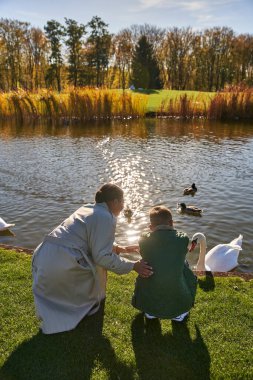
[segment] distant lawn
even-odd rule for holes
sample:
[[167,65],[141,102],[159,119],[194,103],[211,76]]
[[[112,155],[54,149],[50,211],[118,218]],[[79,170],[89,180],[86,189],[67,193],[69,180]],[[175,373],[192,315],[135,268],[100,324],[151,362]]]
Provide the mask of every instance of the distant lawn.
[[[149,95],[148,100],[147,108],[147,112],[154,112],[158,111],[161,105],[162,101],[169,100],[171,99],[174,100],[185,94],[190,98],[201,102],[203,100],[209,103],[210,99],[215,96],[216,92],[210,92],[190,91],[168,90],[143,90],[139,92]],[[137,90],[135,92],[139,91]]]
[[109,273],[109,285],[104,311],[92,317],[85,318],[76,329],[70,332],[47,336],[43,335],[39,332],[39,325],[34,314],[33,299],[31,291],[31,256],[0,250],[0,321],[0,380],[40,380],[131,379],[153,380],[232,379],[253,379],[252,332],[252,313],[253,281],[247,282],[238,278],[200,278],[196,304],[187,323],[180,325],[166,321],[145,321],[141,313],[131,307],[130,302],[134,284],[135,274],[120,277]]

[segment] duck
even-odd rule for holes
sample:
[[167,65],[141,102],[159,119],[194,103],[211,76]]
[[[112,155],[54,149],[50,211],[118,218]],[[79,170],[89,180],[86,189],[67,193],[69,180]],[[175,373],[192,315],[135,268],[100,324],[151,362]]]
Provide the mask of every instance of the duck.
[[196,191],[197,193],[197,188],[194,182],[190,187],[184,189],[183,194],[184,195],[193,195],[191,196],[195,195]]
[[239,253],[242,249],[242,245],[243,235],[240,235],[229,243],[227,244],[219,244],[214,247],[206,254],[206,238],[203,233],[197,232],[199,233],[194,234],[191,241],[191,245],[188,252],[191,252],[199,243],[200,249],[199,258],[196,267],[196,271],[207,271],[226,272],[230,271],[238,266],[238,259]]
[[132,215],[133,217],[133,212],[128,205],[124,210],[124,215],[127,219],[131,219]]
[[201,216],[203,210],[197,207],[192,205],[186,206],[186,204],[184,203],[178,203],[177,208],[178,206],[178,210],[182,213],[186,213],[187,214]]

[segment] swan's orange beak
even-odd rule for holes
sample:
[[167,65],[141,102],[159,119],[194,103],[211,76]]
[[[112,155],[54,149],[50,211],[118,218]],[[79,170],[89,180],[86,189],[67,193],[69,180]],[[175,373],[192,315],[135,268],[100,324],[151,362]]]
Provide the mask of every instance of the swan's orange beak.
[[195,248],[197,245],[197,240],[193,240],[191,243],[191,245],[189,249],[189,252],[192,252]]

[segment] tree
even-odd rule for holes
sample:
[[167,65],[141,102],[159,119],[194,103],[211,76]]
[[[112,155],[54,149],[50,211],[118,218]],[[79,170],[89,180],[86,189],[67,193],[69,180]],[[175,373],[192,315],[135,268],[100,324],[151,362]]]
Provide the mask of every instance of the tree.
[[24,55],[24,47],[28,37],[28,31],[29,23],[23,22],[16,20],[4,19],[0,19],[0,34],[1,46],[2,58],[1,56],[2,64],[2,68],[4,72],[2,76],[2,82],[1,87],[9,89],[16,89],[24,84],[24,66],[25,62]]
[[55,79],[57,84],[57,88],[60,93],[61,89],[61,72],[63,61],[61,49],[62,45],[62,40],[65,34],[64,27],[58,22],[54,20],[49,20],[44,28],[44,29],[51,48],[51,54],[49,58],[50,66],[47,75],[47,80],[50,85],[52,85]]
[[240,35],[236,38],[233,39],[232,50],[233,74],[234,83],[239,84],[243,83],[252,87],[253,83],[253,36],[247,34],[245,35]]
[[140,38],[137,44],[133,55],[132,70],[132,81],[135,87],[140,88],[154,88],[158,89],[162,87],[160,77],[160,72],[156,58],[155,58],[152,45],[148,42],[147,37],[143,35]]
[[119,87],[125,89],[129,81],[130,69],[132,60],[133,50],[132,35],[130,29],[124,29],[117,34],[112,40],[113,50],[115,61],[115,66],[119,72]]
[[64,18],[67,26],[65,29],[66,35],[67,36],[66,43],[68,50],[68,64],[69,62],[68,71],[68,81],[76,87],[76,86],[81,83],[82,69],[82,38],[85,33],[85,26],[81,24],[79,25],[75,20]]
[[[233,75],[233,70],[231,66],[232,62],[232,55],[233,32],[231,29],[227,28],[213,27],[215,28],[207,29],[201,34],[201,48],[199,52],[200,56],[200,61],[202,65],[203,69],[203,75],[202,82],[205,83],[205,90],[210,91],[217,91],[223,88],[225,84],[231,83]],[[197,63],[197,71],[198,69],[198,61]]]
[[141,36],[146,36],[146,37],[148,41],[152,46],[155,54],[157,48],[161,43],[164,37],[165,33],[166,30],[162,28],[159,28],[153,25],[145,23],[144,25],[139,25],[135,24],[131,25],[130,29],[129,29],[131,33],[133,43],[136,45],[138,42]]
[[192,76],[193,57],[192,50],[192,46],[194,39],[194,35],[190,28],[181,28],[183,29],[175,28],[169,29],[165,39],[163,43],[163,50],[165,57],[165,62],[164,62],[167,72],[167,86],[170,88],[180,90],[184,90],[189,87],[189,81]]
[[25,62],[24,67],[26,75],[26,85],[25,87],[31,90],[40,88],[45,87],[45,73],[47,69],[48,64],[47,60],[48,46],[47,40],[42,30],[38,28],[31,28],[29,31],[28,37],[25,44]]
[[107,29],[108,25],[100,18],[98,16],[94,16],[90,22],[89,21],[88,26],[91,30],[91,33],[87,40],[87,63],[90,70],[93,71],[94,69],[94,74],[92,79],[94,78],[97,87],[104,85],[104,77],[107,66],[108,68],[110,54],[111,40],[111,36]]

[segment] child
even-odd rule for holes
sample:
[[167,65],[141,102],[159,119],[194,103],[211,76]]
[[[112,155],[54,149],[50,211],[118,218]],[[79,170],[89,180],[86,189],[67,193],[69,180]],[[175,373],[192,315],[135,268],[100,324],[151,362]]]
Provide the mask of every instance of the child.
[[139,275],[136,280],[135,289],[132,301],[132,305],[136,308],[144,312],[146,317],[149,319],[157,318],[170,319],[181,322],[185,319],[194,303],[197,283],[196,277],[185,263],[185,259],[188,249],[189,239],[186,234],[173,228],[173,223],[171,211],[167,208],[163,206],[156,206],[150,210],[150,232],[142,236],[139,243],[141,256],[153,269],[153,275],[148,278],[141,278]]

